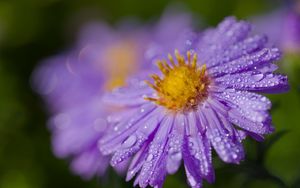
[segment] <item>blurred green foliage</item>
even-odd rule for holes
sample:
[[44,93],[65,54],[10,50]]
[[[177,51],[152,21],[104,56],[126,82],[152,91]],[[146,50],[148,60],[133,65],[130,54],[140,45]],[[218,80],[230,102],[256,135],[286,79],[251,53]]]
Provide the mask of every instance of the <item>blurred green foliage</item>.
[[[176,1],[172,2],[167,0],[156,1],[124,0],[106,1],[100,0],[0,0],[0,142],[0,188],[66,188],[70,187],[74,188],[115,187],[132,187],[132,182],[126,183],[111,170],[104,178],[85,181],[70,173],[67,161],[56,159],[51,151],[50,135],[46,127],[46,113],[41,100],[30,88],[30,76],[33,69],[40,60],[72,45],[76,40],[76,35],[81,24],[88,20],[97,19],[106,21],[112,24],[116,24],[121,20],[130,17],[137,17],[142,23],[157,19],[170,3],[181,3],[197,17],[201,19],[201,25],[214,25],[228,15],[234,15],[240,18],[246,18],[257,13],[267,12],[279,6],[281,1],[243,0],[230,0],[226,1],[212,0],[198,0]],[[298,122],[300,111],[300,58],[296,55],[286,56],[281,63],[283,71],[290,75],[291,92],[274,96],[270,96],[275,105],[272,111],[274,123],[278,133],[269,137],[266,143],[257,143],[248,139],[245,143],[248,157],[240,166],[224,164],[216,158],[215,162],[217,178],[216,183],[212,185],[205,184],[205,187],[291,187],[289,186],[300,187],[300,150],[298,149],[300,141],[300,129]],[[167,179],[164,187],[175,187],[182,188],[187,187],[183,170]],[[272,141],[273,145],[263,152],[263,157],[259,155],[264,147]],[[273,142],[274,137],[280,139]],[[281,131],[286,131],[284,135]]]

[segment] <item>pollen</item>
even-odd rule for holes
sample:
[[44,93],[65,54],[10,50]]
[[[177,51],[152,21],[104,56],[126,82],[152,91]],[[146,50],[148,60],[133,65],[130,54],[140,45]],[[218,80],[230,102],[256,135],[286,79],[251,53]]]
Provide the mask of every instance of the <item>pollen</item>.
[[175,50],[175,58],[170,54],[168,54],[168,58],[170,63],[169,65],[166,60],[158,61],[157,64],[159,68],[162,73],[162,78],[155,74],[151,75],[154,81],[153,84],[147,81],[146,81],[148,85],[156,91],[157,98],[146,97],[145,99],[154,102],[159,105],[163,106],[169,110],[177,112],[178,111],[187,111],[191,110],[196,109],[198,105],[206,99],[208,95],[208,87],[210,83],[209,77],[206,72],[206,64],[202,65],[201,67],[197,65],[197,53],[192,54],[189,50],[185,57]]

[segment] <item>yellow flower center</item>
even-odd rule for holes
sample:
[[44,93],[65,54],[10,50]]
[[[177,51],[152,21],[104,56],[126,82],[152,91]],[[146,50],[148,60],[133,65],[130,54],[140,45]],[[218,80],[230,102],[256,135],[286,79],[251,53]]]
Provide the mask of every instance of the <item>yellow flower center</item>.
[[178,63],[176,65],[172,55],[168,54],[168,58],[171,64],[170,66],[165,60],[157,62],[159,68],[163,74],[163,77],[161,78],[157,75],[150,75],[154,80],[154,84],[146,81],[148,85],[154,89],[157,93],[157,98],[146,97],[145,99],[148,100],[153,101],[157,104],[163,106],[168,109],[175,112],[180,111],[186,111],[191,110],[197,108],[198,104],[207,98],[208,94],[208,86],[210,82],[208,75],[206,73],[206,65],[199,67],[197,65],[197,55],[195,54],[192,56],[190,51],[187,52],[187,59],[183,56],[179,54],[178,50],[175,50],[175,57]]
[[107,65],[103,66],[105,74],[107,74],[108,79],[105,85],[105,89],[110,91],[117,87],[119,87],[125,85],[126,80],[129,75],[131,75],[137,71],[138,67],[137,57],[138,57],[137,47],[135,42],[130,40],[126,40],[118,43],[116,43],[112,45],[105,50],[104,55],[106,64]]

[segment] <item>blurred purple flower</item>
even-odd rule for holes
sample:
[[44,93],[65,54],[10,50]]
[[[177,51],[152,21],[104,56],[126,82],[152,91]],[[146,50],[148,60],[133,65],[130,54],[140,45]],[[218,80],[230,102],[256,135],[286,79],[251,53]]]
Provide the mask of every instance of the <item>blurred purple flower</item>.
[[286,14],[286,20],[284,23],[282,37],[282,47],[285,51],[293,53],[300,53],[300,10],[299,13],[297,13],[292,11]]
[[112,154],[111,165],[116,166],[123,161],[134,156],[129,166],[126,180],[129,180],[136,176],[134,184],[144,188],[148,186],[157,187],[162,187],[166,175],[175,173],[183,160],[188,182],[191,187],[198,188],[202,186],[202,178],[212,183],[215,178],[212,162],[212,147],[224,162],[238,164],[244,157],[244,150],[241,142],[248,135],[258,140],[262,140],[264,134],[269,134],[274,130],[268,111],[271,107],[271,103],[266,97],[252,92],[269,93],[276,93],[288,91],[287,77],[273,73],[278,67],[272,63],[280,58],[279,49],[266,47],[266,37],[262,35],[249,36],[251,25],[243,21],[239,21],[229,16],[214,29],[209,29],[198,36],[194,34],[186,35],[181,46],[178,42],[171,51],[175,51],[175,55],[167,55],[168,51],[162,51],[157,57],[168,57],[168,61],[163,59],[158,61],[158,66],[161,72],[155,71],[152,76],[154,82],[144,82],[145,75],[128,81],[128,86],[114,90],[111,94],[105,95],[104,100],[109,103],[127,106],[126,112],[110,115],[107,122],[112,124],[108,131],[100,141],[100,148],[103,154],[108,155]]
[[144,40],[142,31],[124,31],[118,32],[113,30],[107,26],[102,24],[94,24],[86,26],[81,34],[77,49],[71,51],[45,60],[34,73],[34,87],[43,97],[47,104],[52,116],[49,121],[50,128],[53,134],[53,149],[56,156],[63,158],[72,157],[71,167],[74,172],[85,178],[90,178],[94,175],[102,175],[108,165],[107,157],[100,154],[97,144],[98,139],[102,137],[103,133],[107,127],[106,120],[107,113],[116,109],[104,105],[101,101],[101,97],[103,93],[112,89],[125,83],[125,79],[136,71],[142,68],[143,65],[139,63],[143,57],[143,46]]
[[289,53],[300,53],[300,2],[298,2],[298,8],[295,4],[293,7],[286,7],[268,14],[260,16],[253,18],[253,21],[256,26],[255,31],[262,33],[267,33],[270,40],[272,42],[279,46],[282,51]]
[[[190,19],[188,15],[182,14],[176,16],[166,13],[157,26],[151,27],[145,27],[136,29],[127,23],[117,31],[104,24],[94,23],[84,27],[80,34],[79,41],[76,47],[70,51],[50,58],[43,61],[33,74],[33,87],[37,92],[41,94],[47,105],[48,109],[52,115],[49,121],[49,125],[53,135],[53,149],[56,156],[63,158],[72,158],[71,167],[75,173],[80,175],[84,178],[90,178],[96,175],[102,175],[105,171],[108,165],[108,157],[104,157],[100,152],[98,148],[98,141],[103,135],[108,126],[106,122],[106,116],[112,112],[120,110],[112,106],[105,105],[101,100],[103,93],[110,91],[117,87],[125,84],[125,80],[133,74],[138,71],[151,69],[151,64],[143,64],[145,57],[151,58],[151,54],[145,52],[146,46],[151,45],[150,41],[159,41],[163,39],[166,44],[171,44],[175,41],[177,34],[182,32],[182,30],[189,27]],[[163,32],[165,31],[172,32],[171,36]],[[119,168],[121,171],[124,167]]]

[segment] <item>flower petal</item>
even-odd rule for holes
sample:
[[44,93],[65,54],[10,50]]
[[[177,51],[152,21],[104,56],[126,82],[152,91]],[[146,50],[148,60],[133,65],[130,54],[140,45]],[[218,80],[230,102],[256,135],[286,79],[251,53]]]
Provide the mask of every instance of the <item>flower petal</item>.
[[159,185],[163,182],[166,175],[166,161],[167,157],[166,150],[168,139],[168,137],[172,129],[173,125],[173,117],[171,116],[172,117],[167,116],[160,124],[157,132],[154,137],[153,141],[150,144],[149,148],[148,155],[138,176],[136,180],[138,183],[140,187],[146,187],[147,185],[156,186],[154,185]]
[[247,71],[242,73],[229,75],[224,76],[216,79],[215,81],[220,85],[226,86],[228,88],[233,88],[243,90],[254,91],[268,93],[275,93],[286,92],[289,88],[288,83],[287,76],[280,75],[271,73],[264,73],[251,71]]
[[145,121],[151,117],[152,116],[149,117],[153,111],[153,110],[157,108],[153,105],[151,104],[147,104],[143,106],[142,106],[135,111],[137,115],[133,117],[129,116],[128,118],[111,128],[111,130],[99,141],[99,145],[101,152],[105,155],[111,154],[111,153],[116,151],[119,147],[120,148],[122,143],[131,135],[137,130],[139,126],[142,126]]
[[221,52],[219,53],[215,53],[208,59],[203,60],[207,65],[208,69],[209,68],[229,62],[235,59],[239,58],[244,55],[249,54],[258,50],[261,50],[266,42],[267,42],[267,40],[266,36],[262,35],[254,35],[256,36],[249,37],[242,41],[227,47]]
[[[244,21],[239,21],[238,23],[234,17],[229,17],[224,20],[224,21],[220,23],[216,29],[212,30],[207,30],[203,35],[202,40],[199,41],[199,48],[203,49],[204,50],[210,50],[210,49],[206,47],[209,46],[218,45],[218,47],[225,47],[235,43],[242,40],[246,38],[249,33],[251,29],[251,25]],[[217,49],[219,48],[215,48],[213,49]]]
[[185,165],[185,169],[188,183],[192,188],[201,188],[202,186],[202,179],[200,177],[196,177],[192,175],[192,171]]
[[174,121],[174,125],[171,133],[169,137],[168,145],[168,149],[167,154],[168,154],[167,161],[167,167],[166,165],[167,171],[170,175],[171,174],[175,173],[179,168],[181,163],[182,157],[182,156],[183,134],[185,125],[185,119],[183,114],[177,114]]
[[145,162],[149,147],[148,146],[152,140],[153,139],[149,139],[149,141],[146,141],[143,146],[135,155],[132,160],[128,169],[128,172],[126,177],[126,181],[128,181],[132,179],[141,168],[142,167],[144,162]]
[[79,175],[86,179],[90,179],[93,175],[97,174],[98,175],[103,175],[103,174],[108,166],[108,164],[109,158],[102,155],[100,153],[96,146],[90,148],[89,150],[84,151],[75,157],[71,164],[71,167],[74,172]]
[[133,155],[138,151],[139,151],[144,144],[151,136],[150,136],[155,130],[160,121],[159,117],[157,113],[152,113],[149,117],[145,118],[136,124],[137,129],[127,136],[127,137],[122,143],[120,147],[114,154],[111,160],[111,165],[114,166],[127,159]]
[[49,126],[53,133],[52,141],[54,153],[59,157],[68,157],[80,153],[80,151],[84,150],[97,143],[98,139],[102,137],[108,126],[105,119],[106,113],[102,112],[99,108],[101,109],[102,103],[97,100],[93,100],[89,103],[81,106],[81,108],[76,108],[64,111],[56,114],[50,118],[49,122]]
[[208,70],[210,75],[214,77],[218,77],[223,76],[228,74],[239,73],[239,72],[249,70],[249,69],[262,64],[265,63],[269,63],[279,59],[280,55],[279,50],[275,48],[273,49],[264,48],[264,49],[254,53],[245,55],[237,59],[224,64],[220,64],[219,66],[216,66]]
[[110,93],[106,93],[103,97],[103,101],[104,101],[109,104],[118,105],[118,106],[121,105],[132,106],[141,105],[146,102],[144,98],[147,96],[151,96],[153,92],[146,84],[145,81],[141,81],[134,86],[129,87],[125,87],[117,88]]
[[210,108],[208,107],[202,107],[198,114],[200,122],[205,125],[206,125],[207,129],[207,133],[206,134],[211,143],[222,160],[229,163],[239,163],[244,157],[244,152],[243,147],[238,137],[235,133],[236,132],[231,132],[225,127],[224,123],[229,124],[225,118],[220,114],[218,114]]
[[265,111],[270,109],[271,107],[271,101],[267,98],[264,96],[254,93],[246,91],[237,91],[232,89],[229,89],[225,90],[220,93],[214,95],[223,101],[225,101],[228,106],[232,108],[242,108],[257,111]]
[[[184,153],[183,151],[184,157],[185,167],[190,171],[191,175],[197,178],[204,178],[210,182],[213,182],[215,177],[212,162],[211,147],[209,141],[206,136],[204,128],[199,128],[199,126],[205,126],[203,125],[198,125],[201,123],[197,119],[198,117],[193,112],[188,114],[188,122],[186,126],[186,133],[184,147],[183,145]],[[201,131],[198,129],[202,129]]]

